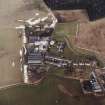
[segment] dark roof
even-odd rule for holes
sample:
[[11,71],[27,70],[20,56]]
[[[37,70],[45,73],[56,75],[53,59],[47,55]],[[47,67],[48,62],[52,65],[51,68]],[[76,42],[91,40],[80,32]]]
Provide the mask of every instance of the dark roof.
[[[51,28],[47,28],[44,30],[43,29],[41,30],[41,28],[40,27],[38,28],[38,27],[34,27],[34,26],[32,27],[25,26],[25,33],[26,33],[26,35],[28,37],[28,36],[40,36],[41,37],[42,36],[43,37],[43,36],[49,36],[52,35],[53,32],[55,30]],[[39,29],[37,30],[37,29]],[[39,30],[39,31],[38,31]]]
[[83,83],[83,87],[85,91],[92,91],[92,83],[91,85],[90,81],[86,80],[88,81],[84,81]]

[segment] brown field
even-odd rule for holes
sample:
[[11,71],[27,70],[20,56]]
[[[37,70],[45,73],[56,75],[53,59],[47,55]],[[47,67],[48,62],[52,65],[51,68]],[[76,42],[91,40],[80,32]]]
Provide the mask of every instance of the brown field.
[[60,11],[62,10],[59,11],[59,10],[55,11],[54,12],[55,16],[58,17],[56,16],[60,17],[59,16],[64,19],[65,23],[66,22],[70,21],[69,22],[73,21],[84,22],[88,22],[88,18],[87,14],[85,10],[66,10],[68,11],[64,10]]
[[98,20],[94,22],[82,23],[80,24],[79,33],[77,38],[79,39],[76,41],[75,42],[76,45],[81,47],[84,48],[90,49],[97,52],[101,55],[105,57],[105,19],[100,19],[102,20]]
[[58,16],[62,17],[66,22],[77,21],[78,24],[79,22],[79,32],[77,37],[76,40],[74,36],[73,39],[74,46],[75,44],[77,47],[86,48],[84,49],[89,49],[89,50],[97,52],[98,54],[105,57],[105,18],[92,22],[90,22],[86,13],[85,10],[71,10],[67,11],[54,11],[55,15]]

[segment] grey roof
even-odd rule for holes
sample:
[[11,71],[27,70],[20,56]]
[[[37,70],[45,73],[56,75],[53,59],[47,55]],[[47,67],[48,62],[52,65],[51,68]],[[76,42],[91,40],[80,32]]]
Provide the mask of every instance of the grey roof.
[[33,52],[35,53],[30,53],[28,56],[28,64],[37,64],[42,63],[43,58],[40,52]]

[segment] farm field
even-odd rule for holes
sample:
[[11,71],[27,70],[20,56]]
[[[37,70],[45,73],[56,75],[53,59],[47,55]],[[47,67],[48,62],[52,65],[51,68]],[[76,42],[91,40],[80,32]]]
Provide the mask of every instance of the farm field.
[[[77,27],[78,22],[72,21],[70,22],[69,20],[68,22],[62,23],[58,23],[53,34],[53,37],[55,40],[64,41],[66,40],[64,39],[68,40],[69,46],[70,48],[67,47],[65,48],[63,56],[67,58],[68,59],[73,59],[74,61],[77,60],[89,59],[93,59],[97,61],[98,61],[98,65],[102,67],[104,66],[103,60],[97,56],[94,52],[95,51],[89,51],[84,49],[78,48],[78,46],[74,43],[74,39],[76,35]],[[79,40],[76,40],[78,41],[75,41],[77,44]],[[58,53],[54,50],[54,51],[56,54]],[[59,54],[56,56],[60,56]]]
[[[33,1],[34,0],[27,1],[29,0],[9,0],[11,1],[5,0],[0,0],[0,86],[10,85],[13,84],[22,82],[22,76],[20,70],[19,55],[19,51],[21,47],[21,41],[18,36],[17,32],[15,28],[17,26],[22,24],[17,21],[17,20],[21,19],[25,20],[34,17],[36,12],[40,11],[39,10],[38,4],[34,4]],[[44,10],[40,12],[42,14],[40,15],[45,15],[47,13],[45,9],[42,9]],[[13,61],[14,63],[14,67],[12,67]],[[43,6],[39,8],[45,8]]]
[[105,55],[105,50],[104,46],[105,42],[105,30],[104,32],[105,24],[105,19],[103,19],[93,22],[84,23],[80,23],[79,33],[78,36],[78,40],[74,42],[76,43],[73,43],[77,46],[84,48],[85,48],[95,51],[102,56],[103,56],[104,59]]
[[[105,51],[104,45],[105,39],[104,34],[105,34],[104,30],[105,24],[104,25],[105,21],[105,18],[101,19],[96,21],[90,22],[86,13],[84,10],[72,10],[66,11],[62,10],[60,11],[54,11],[55,15],[55,16],[59,17],[58,16],[63,18],[64,22],[68,23],[72,23],[74,22],[79,25],[78,34],[78,36],[76,36],[76,31],[77,31],[76,27],[75,30],[74,35],[70,36],[71,37],[67,36],[69,37],[71,42],[72,42],[72,44],[76,50],[80,50],[79,52],[83,51],[82,52],[82,53],[89,54],[93,54],[91,53],[90,52],[95,52],[98,58],[99,59],[103,62],[105,62],[105,56],[104,49]],[[90,51],[88,52],[88,51],[83,50],[84,49],[88,49]],[[68,29],[68,28],[69,27],[65,28]],[[81,49],[82,47],[82,50]]]
[[[84,96],[81,92],[81,90],[80,86],[79,81],[74,80],[66,79],[52,75],[49,75],[40,85],[36,86],[22,86],[14,87],[0,91],[0,105],[32,105],[77,105],[75,104],[82,105],[102,105],[102,104],[101,100],[97,98],[92,96],[88,97],[89,96]],[[95,100],[97,101],[94,101]]]
[[[53,68],[52,66],[52,71],[48,73],[45,79],[38,85],[21,85],[3,89],[0,90],[0,105],[104,105],[105,101],[104,97],[84,96],[81,89],[80,82],[81,81],[76,80],[63,78],[64,74],[63,70],[61,69]],[[19,50],[21,47],[21,42],[15,29],[15,27],[21,24],[22,23],[17,22],[18,19],[22,19],[25,20],[29,18],[34,17],[36,12],[40,12],[38,11],[41,10],[40,14],[42,15],[46,15],[47,11],[42,2],[43,1],[36,0],[32,1],[24,0],[10,0],[12,1],[5,0],[1,0],[0,3],[1,14],[0,19],[0,86],[4,86],[13,84],[18,83],[22,83],[22,75],[20,70],[19,55]],[[98,51],[104,56],[104,33],[104,22],[103,25],[104,19],[101,21],[92,22],[94,23],[88,22],[86,15],[80,14],[85,12],[79,10],[80,15],[76,18],[77,14],[73,11],[69,14],[67,14],[65,19],[70,22],[62,23],[58,23],[53,36],[54,38],[62,41],[63,40],[67,37],[71,48],[66,47],[66,49],[64,52],[64,56],[69,59],[77,59],[77,60],[94,57],[90,55],[87,55],[87,53],[88,52],[84,53],[80,49],[80,51],[75,50],[74,46],[71,45],[75,44],[76,47],[81,47],[90,49]],[[78,40],[73,40],[73,44],[71,42],[72,38],[75,38],[77,23],[80,22],[81,27],[79,30]],[[101,33],[101,38],[97,35]],[[12,64],[14,61],[15,65],[13,67]],[[63,17],[65,14],[63,10],[63,12]],[[73,21],[73,17],[74,15],[75,19]],[[103,31],[99,31],[98,28],[102,30]],[[103,40],[100,43],[99,40]],[[84,28],[85,25],[87,29]],[[103,50],[100,49],[101,46]],[[76,10],[77,13],[79,11],[77,10]],[[53,12],[56,14],[56,11]],[[80,18],[84,16],[82,19]],[[103,24],[101,25],[103,26],[99,25],[99,24]]]

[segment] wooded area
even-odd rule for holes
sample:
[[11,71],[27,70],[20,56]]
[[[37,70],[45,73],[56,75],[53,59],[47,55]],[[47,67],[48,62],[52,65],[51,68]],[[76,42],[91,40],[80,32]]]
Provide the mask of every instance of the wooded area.
[[51,9],[56,10],[68,10],[72,9],[70,10],[75,9],[86,9],[88,13],[90,20],[95,20],[101,18],[103,18],[105,15],[105,11],[104,13],[105,9],[105,0],[44,0],[45,2]]

